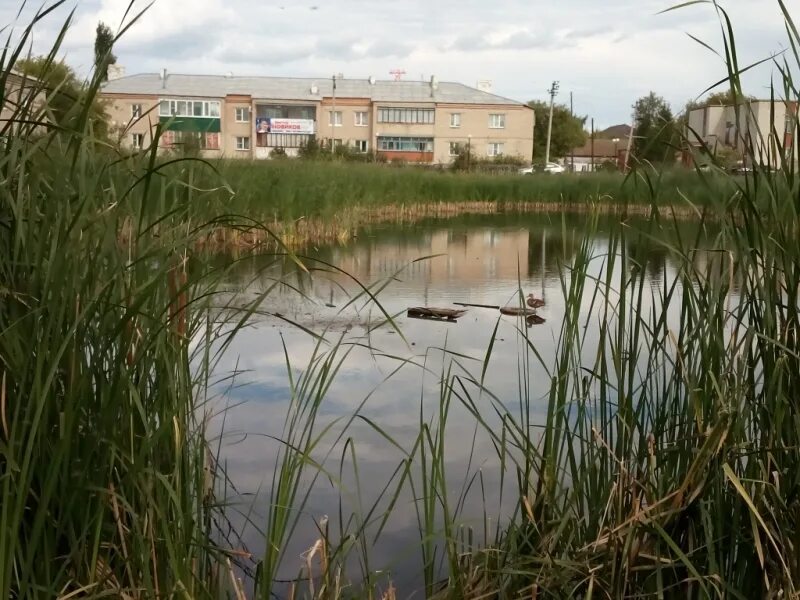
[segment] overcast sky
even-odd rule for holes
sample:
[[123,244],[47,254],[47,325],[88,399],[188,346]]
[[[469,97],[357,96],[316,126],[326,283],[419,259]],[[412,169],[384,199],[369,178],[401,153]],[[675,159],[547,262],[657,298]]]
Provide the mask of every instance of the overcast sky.
[[[689,33],[717,48],[721,47],[719,20],[711,5],[693,6],[665,14],[658,13],[673,4],[668,0],[412,0],[384,2],[372,0],[157,0],[121,39],[115,52],[128,73],[155,72],[165,66],[170,72],[325,77],[341,72],[346,77],[390,78],[389,71],[399,67],[407,72],[404,79],[437,78],[474,85],[479,80],[492,80],[494,93],[520,100],[544,99],[551,81],[560,80],[558,101],[569,104],[569,91],[573,91],[575,112],[595,118],[598,128],[629,120],[633,101],[652,90],[665,97],[676,110],[726,74],[722,60],[689,38]],[[66,60],[84,75],[91,67],[95,26],[100,19],[117,30],[130,0],[72,0],[36,27],[32,52],[46,51],[70,10],[75,9],[74,22],[62,48]],[[765,58],[788,47],[777,0],[723,0],[735,26],[740,64]],[[17,19],[21,0],[0,0],[0,24],[22,28],[40,5],[29,2]],[[775,67],[767,64],[747,76],[748,94],[765,96]],[[146,2],[135,1],[134,12],[146,8]],[[788,6],[796,6],[799,0],[785,0]]]

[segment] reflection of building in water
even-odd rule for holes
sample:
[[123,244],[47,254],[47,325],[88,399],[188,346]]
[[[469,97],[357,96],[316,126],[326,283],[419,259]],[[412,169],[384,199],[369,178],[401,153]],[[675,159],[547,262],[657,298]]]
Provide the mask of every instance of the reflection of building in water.
[[[370,279],[390,276],[402,270],[403,278],[424,279],[430,282],[449,280],[468,281],[483,281],[487,279],[515,279],[528,273],[528,230],[477,229],[468,231],[458,231],[442,230],[429,233],[417,240],[378,241],[368,246],[358,246],[335,252],[332,261],[345,271],[361,279]],[[424,257],[431,257],[424,260],[418,260]]]

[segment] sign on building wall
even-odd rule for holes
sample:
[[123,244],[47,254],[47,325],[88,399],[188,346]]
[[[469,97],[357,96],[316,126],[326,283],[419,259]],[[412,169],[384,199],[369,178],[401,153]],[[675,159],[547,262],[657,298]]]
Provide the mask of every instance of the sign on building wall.
[[272,119],[260,117],[256,119],[256,133],[262,133],[285,134],[295,134],[310,135],[315,133],[314,128],[314,121],[309,119],[270,118]]

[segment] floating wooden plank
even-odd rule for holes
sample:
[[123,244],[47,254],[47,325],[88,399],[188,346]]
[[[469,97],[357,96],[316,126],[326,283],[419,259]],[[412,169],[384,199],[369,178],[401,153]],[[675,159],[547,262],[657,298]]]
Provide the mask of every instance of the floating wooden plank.
[[493,309],[498,309],[501,307],[498,305],[494,305],[480,304],[470,303],[454,302],[453,304],[460,306],[471,307],[475,307]]
[[527,316],[525,317],[536,315],[536,310],[531,308],[517,307],[502,307],[498,310],[500,310],[501,314],[511,316]]
[[407,309],[407,317],[416,318],[437,320],[454,321],[465,314],[467,310],[459,309],[438,308],[418,307],[412,307]]

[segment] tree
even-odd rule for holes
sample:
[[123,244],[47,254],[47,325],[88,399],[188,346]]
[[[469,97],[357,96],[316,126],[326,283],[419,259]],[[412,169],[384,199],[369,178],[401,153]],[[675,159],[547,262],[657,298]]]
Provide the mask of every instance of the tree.
[[108,133],[108,117],[105,111],[105,104],[89,90],[87,85],[79,79],[71,67],[62,61],[55,61],[45,55],[17,60],[15,66],[17,70],[44,83],[49,120],[55,125],[64,129],[83,130],[82,114],[87,103],[89,103],[87,118],[94,135],[104,138]]
[[671,109],[665,100],[651,91],[650,94],[637,100],[634,108],[635,116],[635,127],[632,153],[637,160],[664,163],[669,163],[674,161],[677,140],[676,126]]
[[114,36],[110,28],[101,21],[98,23],[94,48],[95,62],[95,69],[104,82],[108,80],[108,66],[116,64],[117,58],[112,52],[114,40]]
[[[553,118],[550,151],[550,156],[557,158],[567,156],[571,150],[584,144],[586,140],[586,133],[584,129],[587,118],[570,115],[570,111],[567,106],[556,104],[553,110]],[[533,153],[535,160],[544,160],[546,152],[547,134],[550,105],[546,102],[533,100],[526,104],[535,110],[534,139],[534,146]]]

